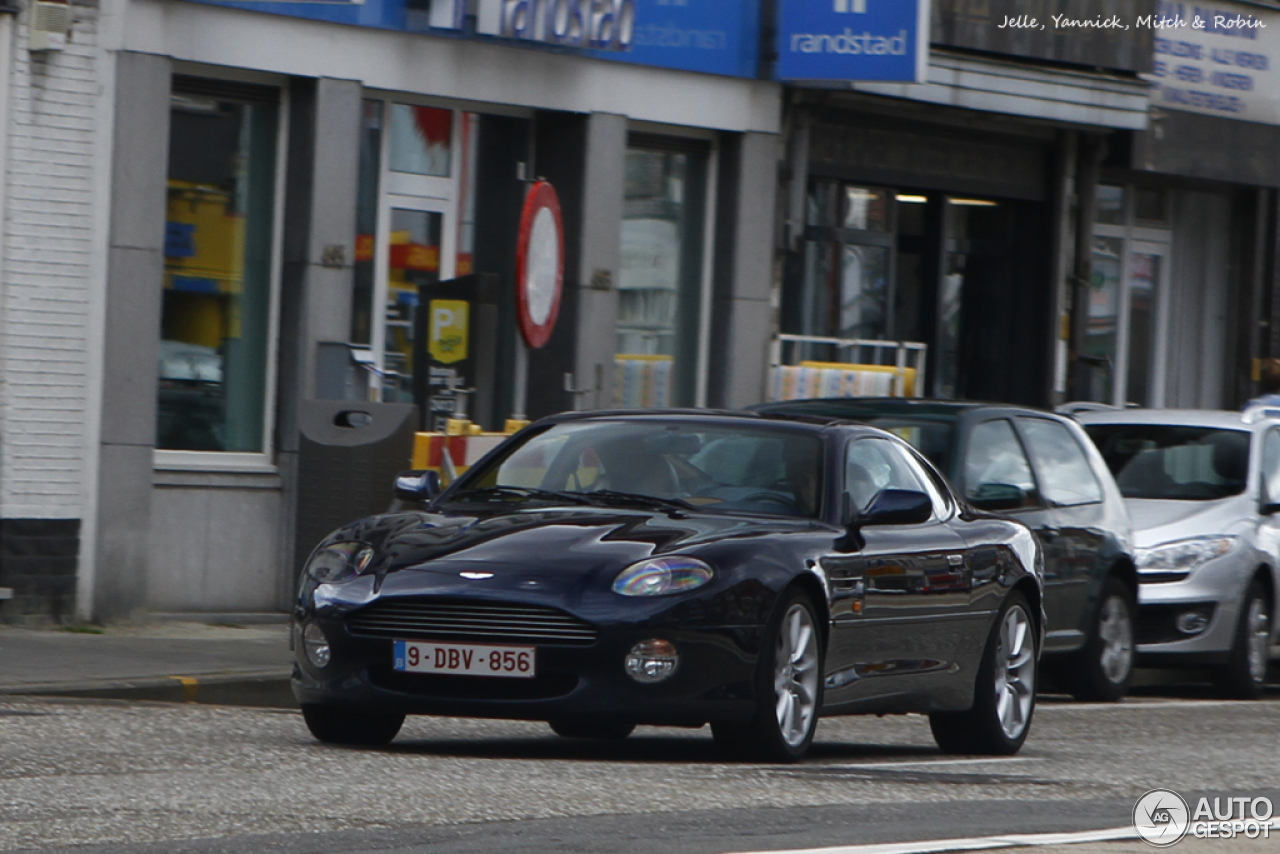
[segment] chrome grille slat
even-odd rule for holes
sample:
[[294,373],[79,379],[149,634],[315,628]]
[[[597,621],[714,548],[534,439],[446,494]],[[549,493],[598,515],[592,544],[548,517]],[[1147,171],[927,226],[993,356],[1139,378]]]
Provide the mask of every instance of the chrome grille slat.
[[557,609],[536,605],[457,601],[447,602],[400,599],[376,602],[350,615],[347,620],[348,629],[355,635],[394,638],[495,638],[510,642],[590,645],[596,641],[596,631],[590,624]]

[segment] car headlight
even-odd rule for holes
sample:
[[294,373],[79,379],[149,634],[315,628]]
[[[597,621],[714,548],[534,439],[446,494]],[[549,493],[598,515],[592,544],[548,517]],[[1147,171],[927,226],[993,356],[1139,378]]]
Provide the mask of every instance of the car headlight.
[[350,580],[362,574],[371,563],[374,555],[374,549],[365,543],[351,541],[335,543],[324,547],[314,552],[308,561],[305,571],[310,578],[320,583],[338,583]]
[[1209,561],[1227,554],[1238,544],[1239,536],[1217,536],[1192,538],[1164,543],[1151,548],[1135,550],[1136,565],[1139,570],[1188,573]]
[[613,591],[624,596],[658,596],[689,591],[705,585],[714,576],[711,567],[703,561],[688,557],[663,557],[643,560],[624,569],[615,579],[612,586]]

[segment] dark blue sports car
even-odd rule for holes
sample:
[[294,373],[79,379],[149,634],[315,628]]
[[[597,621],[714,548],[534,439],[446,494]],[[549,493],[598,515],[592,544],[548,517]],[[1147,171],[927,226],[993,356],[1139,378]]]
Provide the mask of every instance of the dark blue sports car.
[[410,509],[356,521],[327,537],[307,560],[296,606],[294,689],[311,733],[324,742],[379,745],[394,738],[407,714],[546,720],[563,737],[623,738],[638,724],[710,726],[716,740],[737,754],[778,761],[798,760],[809,748],[819,715],[920,712],[929,714],[936,741],[947,751],[1009,754],[1021,748],[1032,716],[1043,626],[1040,549],[1030,530],[1018,522],[974,512],[956,498],[944,479],[908,443],[878,429],[819,419],[685,411],[633,412],[568,414],[540,421],[508,440],[441,493],[435,473],[407,472],[397,482],[397,495]]

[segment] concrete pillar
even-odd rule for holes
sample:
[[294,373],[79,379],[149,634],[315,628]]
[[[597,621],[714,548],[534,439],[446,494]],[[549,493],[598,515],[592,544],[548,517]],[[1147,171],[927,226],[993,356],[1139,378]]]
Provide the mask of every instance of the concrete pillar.
[[780,139],[778,135],[753,132],[722,137],[718,190],[713,281],[713,305],[710,377],[708,402],[711,407],[737,408],[764,401],[769,343],[772,332],[771,290],[773,281],[774,231]]
[[95,567],[91,619],[102,621],[128,617],[145,606],[149,545],[158,381],[157,372],[164,258],[163,254],[172,62],[166,57],[130,52],[116,53],[116,82],[102,372],[103,381],[96,526]]
[[596,113],[588,117],[583,170],[582,205],[583,213],[580,232],[577,331],[577,345],[575,363],[575,384],[578,389],[589,389],[582,400],[581,409],[612,407],[612,376],[617,342],[618,286],[621,257],[621,227],[623,212],[627,127],[626,116]]
[[284,527],[280,539],[278,595],[280,606],[286,609],[295,584],[293,548],[299,439],[298,413],[301,401],[316,397],[318,343],[350,341],[361,115],[363,89],[359,80],[295,79],[290,86],[289,137],[285,182],[280,342],[277,401],[277,465],[284,481]]

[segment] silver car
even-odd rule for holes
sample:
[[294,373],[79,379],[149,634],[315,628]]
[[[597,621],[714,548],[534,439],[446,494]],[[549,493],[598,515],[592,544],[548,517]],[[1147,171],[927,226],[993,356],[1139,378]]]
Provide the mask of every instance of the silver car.
[[1139,582],[1138,663],[1150,666],[1208,666],[1223,696],[1252,699],[1262,692],[1269,660],[1278,655],[1275,630],[1280,571],[1280,419],[1274,409],[1245,412],[1129,409],[1081,412],[1075,414],[1099,448],[1127,502],[1134,531]]

